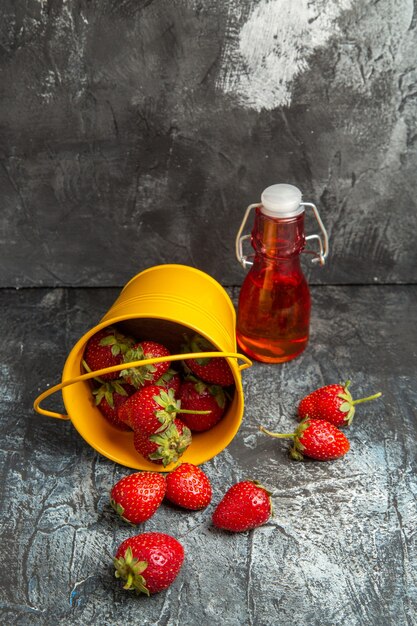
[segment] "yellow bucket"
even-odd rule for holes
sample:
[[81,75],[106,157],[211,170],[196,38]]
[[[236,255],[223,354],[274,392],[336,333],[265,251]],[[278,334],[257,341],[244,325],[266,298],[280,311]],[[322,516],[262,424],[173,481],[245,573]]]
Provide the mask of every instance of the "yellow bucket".
[[[127,283],[112,306],[97,325],[86,333],[76,344],[71,351],[64,366],[61,383],[42,393],[34,402],[34,409],[41,414],[61,419],[70,419],[81,436],[99,453],[116,462],[134,469],[160,471],[170,471],[172,466],[165,467],[149,462],[134,449],[132,433],[116,429],[102,416],[93,399],[89,379],[130,367],[165,361],[179,361],[185,358],[200,358],[206,356],[221,356],[227,359],[235,380],[235,392],[224,416],[219,423],[207,432],[193,433],[192,442],[181,458],[181,462],[187,462],[199,465],[219,454],[232,441],[240,426],[244,408],[244,399],[240,372],[252,364],[247,357],[236,352],[235,324],[236,316],[234,307],[227,293],[219,283],[204,272],[185,265],[168,264],[152,267],[138,274]],[[116,324],[121,330],[141,340],[145,339],[157,341],[167,346],[172,356],[147,359],[83,374],[82,361],[85,347],[89,338],[101,329]],[[185,335],[191,331],[204,337],[214,347],[212,352],[181,354],[181,347]],[[50,395],[61,390],[68,416],[41,408],[40,403]]]

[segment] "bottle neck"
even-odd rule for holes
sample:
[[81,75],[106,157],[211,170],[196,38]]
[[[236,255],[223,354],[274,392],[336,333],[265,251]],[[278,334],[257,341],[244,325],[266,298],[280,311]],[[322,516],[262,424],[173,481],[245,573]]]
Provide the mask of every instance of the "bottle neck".
[[254,225],[251,235],[251,242],[257,256],[258,255],[273,260],[294,261],[305,247],[304,220],[304,212],[292,218],[275,218],[262,214],[261,207],[257,207]]

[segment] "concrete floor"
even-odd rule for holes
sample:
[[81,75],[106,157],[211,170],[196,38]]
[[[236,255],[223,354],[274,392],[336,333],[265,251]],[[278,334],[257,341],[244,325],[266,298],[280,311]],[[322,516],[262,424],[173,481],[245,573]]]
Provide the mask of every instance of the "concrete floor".
[[[96,453],[70,424],[34,413],[31,403],[40,392],[60,380],[63,364],[74,343],[101,318],[119,294],[119,289],[45,289],[1,290],[1,327],[2,529],[1,623],[9,626],[92,625],[271,626],[283,625],[330,626],[409,626],[416,623],[417,598],[415,532],[416,514],[417,286],[313,287],[313,310],[310,345],[300,357],[283,365],[256,364],[242,373],[245,401],[244,419],[237,436],[225,450],[202,466],[213,482],[214,500],[207,510],[190,513],[165,504],[137,531],[115,518],[107,496],[113,483],[131,471]],[[290,461],[287,443],[266,438],[258,429],[260,423],[271,429],[287,431],[295,426],[294,412],[300,398],[320,385],[352,379],[351,392],[356,398],[382,390],[383,398],[358,408],[355,421],[347,432],[352,449],[344,459],[328,463]],[[125,592],[113,577],[112,556],[121,540],[142,530],[169,532],[183,543],[187,557],[178,578],[167,591],[147,599]],[[264,527],[235,535],[213,529],[210,521],[213,508],[230,484],[245,478],[256,478],[273,492],[275,515]],[[63,410],[58,396],[47,402],[49,408]]]

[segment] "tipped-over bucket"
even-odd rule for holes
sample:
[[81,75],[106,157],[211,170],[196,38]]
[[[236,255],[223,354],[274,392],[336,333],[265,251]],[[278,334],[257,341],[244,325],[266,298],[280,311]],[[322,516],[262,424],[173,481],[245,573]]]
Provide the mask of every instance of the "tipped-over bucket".
[[[252,364],[247,357],[236,352],[235,326],[236,322],[235,310],[229,296],[220,284],[204,272],[188,266],[170,264],[152,267],[138,274],[125,285],[118,298],[99,323],[85,334],[72,349],[65,363],[61,383],[47,390],[35,400],[34,409],[41,414],[62,419],[70,419],[81,436],[98,452],[118,463],[135,469],[159,471],[170,471],[172,466],[164,467],[146,460],[134,449],[132,432],[121,431],[114,427],[102,416],[93,399],[90,379],[111,371],[119,371],[127,367],[165,361],[178,362],[188,357],[219,356],[226,358],[234,376],[234,394],[223,417],[211,430],[193,434],[191,445],[180,458],[180,462],[188,462],[198,465],[210,459],[219,453],[231,442],[239,428],[243,416],[244,402],[241,378],[241,371]],[[162,343],[170,350],[172,356],[143,360],[86,373],[82,365],[84,351],[88,340],[101,329],[110,326],[116,326],[122,331],[135,337],[139,341],[150,340]],[[180,353],[184,335],[200,334],[212,345],[212,351],[185,355]],[[40,403],[47,397],[61,389],[68,416],[41,408]]]

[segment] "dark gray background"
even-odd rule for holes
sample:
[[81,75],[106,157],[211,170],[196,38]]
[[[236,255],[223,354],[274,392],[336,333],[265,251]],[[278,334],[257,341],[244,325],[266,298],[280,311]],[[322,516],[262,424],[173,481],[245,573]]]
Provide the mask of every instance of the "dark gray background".
[[309,3],[286,0],[20,0],[2,0],[0,7],[1,47],[0,236],[1,244],[0,286],[118,286],[143,268],[168,261],[196,265],[227,285],[241,284],[243,273],[234,259],[234,239],[245,205],[259,201],[263,188],[278,181],[299,185],[306,199],[317,203],[331,238],[331,257],[325,271],[305,267],[312,283],[407,283],[416,281],[416,55],[416,8],[411,0],[315,0]]

